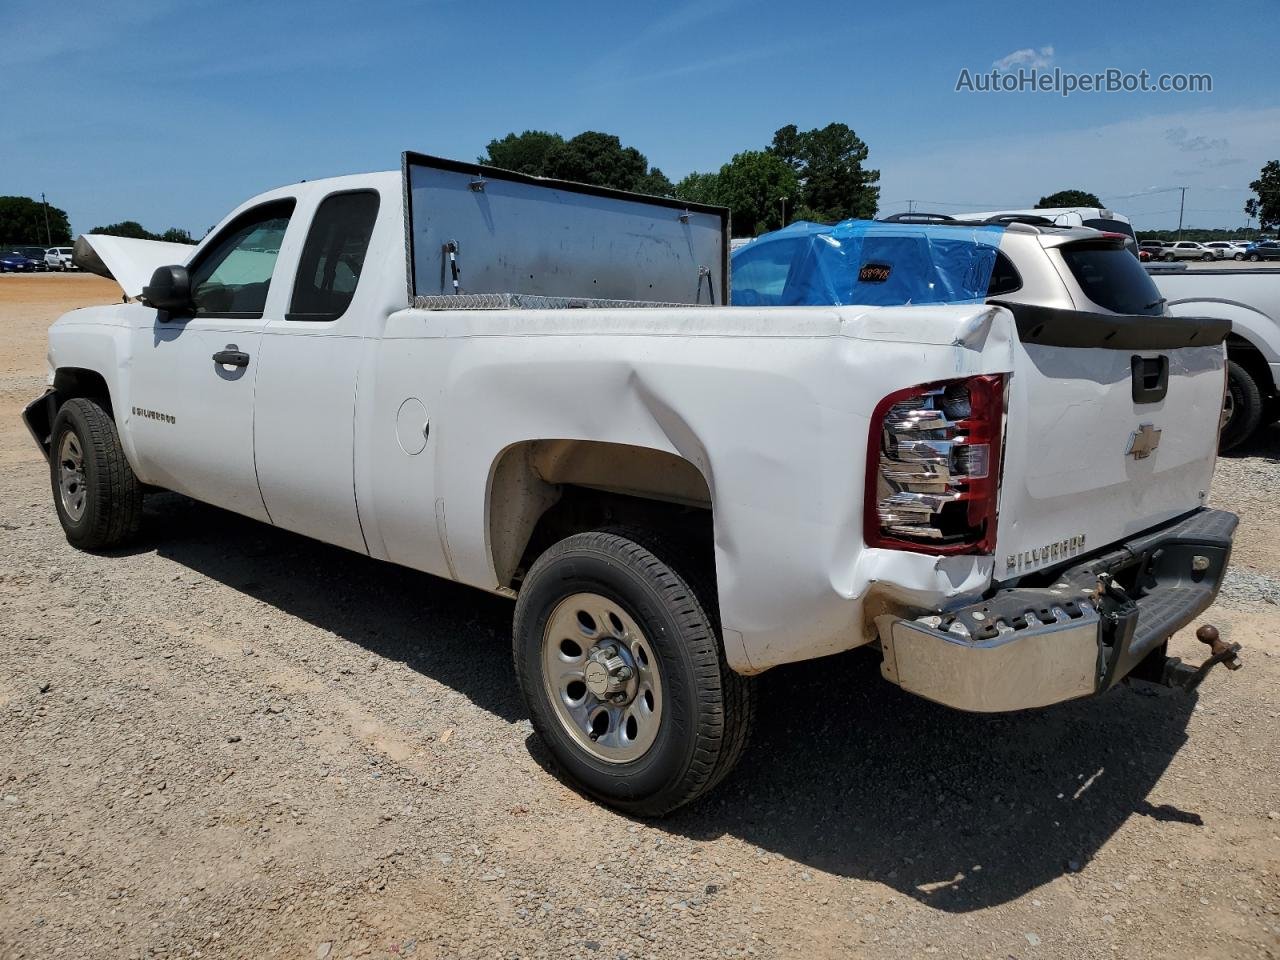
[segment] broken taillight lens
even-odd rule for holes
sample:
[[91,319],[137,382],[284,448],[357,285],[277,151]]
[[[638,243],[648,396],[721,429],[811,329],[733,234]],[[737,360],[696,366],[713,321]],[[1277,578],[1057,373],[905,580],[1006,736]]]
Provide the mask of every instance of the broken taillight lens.
[[939,554],[994,552],[1004,407],[1004,375],[984,375],[911,387],[887,396],[877,405],[870,427],[864,521],[867,545]]

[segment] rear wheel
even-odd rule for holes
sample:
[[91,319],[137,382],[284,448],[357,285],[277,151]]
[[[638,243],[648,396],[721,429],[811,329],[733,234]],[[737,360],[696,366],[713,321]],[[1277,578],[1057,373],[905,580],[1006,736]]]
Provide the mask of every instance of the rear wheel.
[[1240,253],[1236,253],[1233,257],[1234,260],[1239,261],[1244,261],[1244,254]]
[[1257,253],[1253,253],[1246,258],[1251,262],[1257,262],[1261,259]]
[[50,463],[52,491],[59,519],[67,539],[72,545],[85,550],[97,550],[119,545],[137,533],[141,523],[142,507],[142,487],[125,457],[114,421],[96,401],[86,398],[76,398],[66,402],[60,409],[53,423]]
[[1259,387],[1250,373],[1241,364],[1228,360],[1227,386],[1224,396],[1224,404],[1219,449],[1224,452],[1235,448],[1247,439],[1258,427],[1262,419],[1264,402]]
[[1214,259],[1214,254],[1210,253],[1206,253],[1201,256],[1201,260],[1206,261],[1210,261]]
[[1173,262],[1176,258],[1174,254],[1170,253],[1165,255],[1162,259],[1166,262]]
[[515,611],[514,654],[516,673],[535,728],[567,775],[586,792],[633,815],[660,816],[703,795],[727,775],[743,751],[754,713],[754,684],[731,671],[724,662],[714,620],[714,597],[691,565],[676,568],[672,547],[641,532],[604,530],[574,535],[553,546],[536,561],[523,583]]

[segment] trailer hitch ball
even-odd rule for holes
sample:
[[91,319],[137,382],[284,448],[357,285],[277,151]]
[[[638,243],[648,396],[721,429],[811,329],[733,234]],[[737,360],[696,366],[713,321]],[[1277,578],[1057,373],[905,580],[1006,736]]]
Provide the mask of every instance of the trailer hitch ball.
[[1238,670],[1242,665],[1236,655],[1240,649],[1239,645],[1228,645],[1221,639],[1218,627],[1207,623],[1200,626],[1196,632],[1196,639],[1210,647],[1212,659],[1217,659],[1230,670]]
[[1203,624],[1196,631],[1196,638],[1210,648],[1210,655],[1198,668],[1185,664],[1177,657],[1166,657],[1159,682],[1164,686],[1178,688],[1189,693],[1197,688],[1215,665],[1224,664],[1230,671],[1238,670],[1242,665],[1237,656],[1241,648],[1239,643],[1229,644],[1222,640],[1218,629],[1213,624]]

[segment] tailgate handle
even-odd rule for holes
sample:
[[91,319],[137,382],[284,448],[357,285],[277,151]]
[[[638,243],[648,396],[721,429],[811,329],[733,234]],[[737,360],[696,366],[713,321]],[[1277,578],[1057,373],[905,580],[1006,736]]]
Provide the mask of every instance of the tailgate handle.
[[1164,399],[1168,391],[1169,361],[1168,355],[1160,355],[1156,357],[1145,357],[1134,355],[1131,358],[1132,384],[1132,396],[1135,404],[1144,404],[1158,402]]

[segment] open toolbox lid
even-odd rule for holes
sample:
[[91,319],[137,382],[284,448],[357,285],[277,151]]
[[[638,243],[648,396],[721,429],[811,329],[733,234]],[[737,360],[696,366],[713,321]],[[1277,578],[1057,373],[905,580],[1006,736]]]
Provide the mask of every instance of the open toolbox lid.
[[535,297],[721,305],[729,304],[729,210],[722,208],[551,179],[405,152],[402,159],[406,213],[406,242],[410,299],[456,295],[513,294]]

